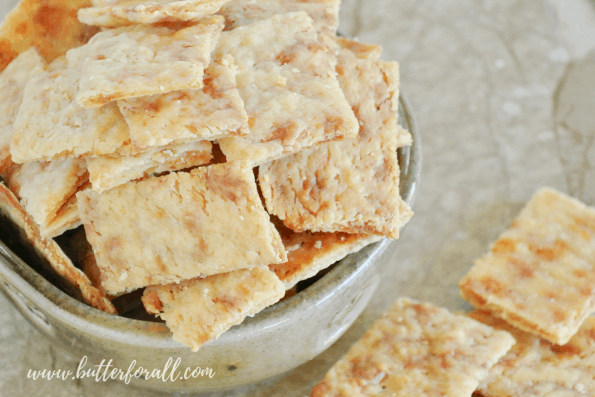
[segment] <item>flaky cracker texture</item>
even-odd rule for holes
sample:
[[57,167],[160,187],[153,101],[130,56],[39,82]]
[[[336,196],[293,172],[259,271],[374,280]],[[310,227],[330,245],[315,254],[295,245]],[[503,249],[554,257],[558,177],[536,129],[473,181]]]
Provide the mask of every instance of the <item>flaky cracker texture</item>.
[[18,4],[5,18],[0,28],[0,70],[4,69],[16,56],[32,47],[36,48],[44,59],[49,62],[65,54],[67,50],[83,45],[99,30],[95,27],[88,26],[78,21],[77,16],[77,10],[91,5],[90,0],[21,0]]
[[152,175],[167,172],[208,164],[212,158],[212,144],[208,141],[197,141],[164,147],[150,148],[135,154],[123,155],[118,154],[101,156],[87,159],[87,165],[93,190],[100,192],[123,184],[129,181],[152,176]]
[[116,27],[129,25],[134,23],[149,24],[161,22],[184,21],[196,21],[208,15],[216,13],[228,0],[93,0],[94,7],[84,8],[78,11],[78,19],[85,24],[106,27]]
[[114,294],[154,284],[166,284],[192,278],[286,261],[286,255],[279,235],[261,204],[252,170],[246,162],[231,162],[196,169],[188,173],[179,172],[119,186],[100,194],[91,190],[77,194],[81,216],[89,241],[93,247],[102,277],[102,285],[108,293]]
[[238,66],[237,82],[240,95],[244,101],[249,120],[250,134],[245,137],[222,138],[218,141],[228,160],[250,160],[256,165],[291,154],[319,143],[343,137],[356,136],[358,127],[357,121],[339,86],[335,73],[336,58],[320,41],[310,17],[303,11],[279,15],[222,33],[216,52],[220,54],[231,54]]
[[118,150],[130,140],[128,127],[115,103],[106,105],[100,109],[86,109],[77,104],[74,99],[78,91],[78,84],[81,78],[80,63],[84,56],[79,47],[68,52],[68,56],[58,58],[49,65],[47,70],[32,77],[25,88],[23,101],[16,119],[10,148],[13,161],[20,163],[32,161],[47,161],[78,156],[94,156],[112,153]]
[[590,316],[565,346],[559,346],[541,339],[531,334],[515,329],[502,320],[492,317],[488,312],[474,311],[468,315],[474,319],[495,328],[509,332],[515,337],[517,344],[495,365],[490,370],[489,374],[479,386],[477,395],[483,397],[505,397],[512,396],[535,397],[552,397],[557,396],[572,397],[595,396],[595,318]]
[[80,219],[76,202],[76,193],[88,186],[88,174],[84,160],[74,159],[68,159],[49,162],[32,162],[24,164],[6,179],[7,186],[20,199],[21,203],[27,212],[39,226],[40,234],[44,237],[55,237],[80,225]]
[[286,226],[296,231],[314,231],[376,234],[398,239],[400,229],[412,216],[411,210],[399,196],[399,166],[396,152],[400,135],[407,135],[398,128],[396,112],[398,107],[398,63],[360,59],[348,50],[341,50],[337,67],[340,84],[350,104],[356,112],[361,127],[357,137],[334,142],[329,142],[264,165],[259,168],[259,181],[268,211],[281,219]]
[[239,94],[236,83],[236,68],[232,56],[224,56],[214,60],[205,71],[204,88],[196,90],[173,91],[169,93],[128,99],[118,101],[118,105],[129,127],[133,146],[138,150],[151,147],[183,143],[198,140],[213,140],[224,137],[245,135],[249,134],[248,120],[243,101]]
[[42,237],[40,233],[37,225],[21,205],[19,201],[14,195],[4,184],[0,183],[0,210],[23,232],[27,239],[39,253],[42,257],[46,258],[50,265],[57,274],[72,286],[79,290],[84,301],[93,307],[109,313],[117,313],[114,307],[102,291],[92,286],[90,281],[87,276],[73,265],[71,261],[53,239]]
[[134,26],[105,30],[93,36],[87,44],[77,49],[81,55],[82,73],[76,100],[81,106],[89,108],[98,107],[115,100],[169,92],[175,90],[202,88],[204,70],[210,63],[210,55],[216,44],[220,32],[223,28],[223,18],[219,16],[208,17],[193,25],[183,28],[172,28],[164,26]]
[[192,351],[197,351],[204,343],[217,338],[224,332],[234,325],[241,323],[248,316],[252,316],[281,299],[285,293],[285,288],[276,276],[266,266],[245,270],[238,270],[223,274],[219,274],[200,279],[187,280],[177,284],[147,287],[143,295],[143,303],[148,312],[157,314],[162,318],[173,333],[173,339],[179,342],[192,347]]
[[24,90],[27,83],[33,76],[42,72],[45,66],[45,62],[38,53],[35,48],[31,48],[21,54],[9,64],[7,68],[2,71],[0,75],[0,97],[4,99],[3,105],[0,109],[0,175],[4,175],[5,171],[11,166],[10,145],[14,129],[14,125],[23,97]]
[[236,0],[228,3],[223,6],[219,14],[224,16],[226,20],[226,25],[225,30],[230,30],[242,26],[280,14],[284,14],[289,12],[304,11],[313,19],[314,26],[319,33],[335,34],[339,23],[339,14],[340,0],[326,0],[318,2],[297,1],[289,0]]
[[310,397],[362,396],[383,396],[400,397],[421,396],[470,397],[481,380],[487,375],[488,371],[514,344],[514,338],[507,332],[499,331],[461,315],[454,315],[441,308],[401,297],[383,317],[376,321],[361,339],[329,371],[322,382],[313,389]]
[[463,297],[476,307],[490,312],[518,328],[537,335],[553,343],[564,345],[575,334],[586,317],[595,311],[595,209],[588,207],[576,200],[552,189],[544,188],[537,192],[511,225],[492,246],[490,252],[476,261],[473,268],[459,283]]

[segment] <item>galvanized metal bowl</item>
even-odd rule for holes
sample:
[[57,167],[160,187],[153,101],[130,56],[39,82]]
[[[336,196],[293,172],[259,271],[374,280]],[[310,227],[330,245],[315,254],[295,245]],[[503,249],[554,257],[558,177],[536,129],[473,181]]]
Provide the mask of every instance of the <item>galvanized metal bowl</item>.
[[[126,372],[135,359],[135,370],[141,367],[150,370],[163,369],[168,359],[181,359],[178,371],[182,373],[187,368],[211,368],[215,374],[212,378],[207,376],[185,379],[181,375],[175,382],[131,377],[130,385],[166,391],[205,392],[228,389],[259,381],[292,369],[315,357],[327,348],[343,334],[364,309],[379,283],[380,273],[376,266],[381,255],[393,243],[385,239],[345,258],[314,284],[292,297],[274,305],[223,334],[218,340],[209,343],[193,354],[189,348],[172,340],[171,334],[164,324],[130,319],[101,312],[71,297],[45,279],[0,242],[0,289],[28,321],[54,344],[77,358],[88,357],[87,367],[111,359],[113,366]],[[413,146],[399,149],[401,172],[401,194],[406,203],[413,204],[421,170],[421,141],[415,121],[407,102],[401,96],[399,113],[400,124],[413,134]]]

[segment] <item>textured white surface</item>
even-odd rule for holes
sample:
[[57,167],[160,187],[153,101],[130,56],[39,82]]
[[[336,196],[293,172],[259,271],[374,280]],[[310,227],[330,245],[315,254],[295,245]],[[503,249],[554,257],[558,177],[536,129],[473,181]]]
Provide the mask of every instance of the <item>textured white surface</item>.
[[[470,268],[472,260],[482,255],[538,188],[547,185],[569,193],[591,205],[595,205],[595,116],[592,111],[595,104],[595,54],[591,52],[595,43],[595,13],[590,0],[482,1],[445,0],[438,2],[422,2],[414,0],[344,0],[341,11],[341,32],[385,45],[384,59],[401,62],[402,86],[416,113],[423,138],[424,169],[414,217],[405,229],[399,242],[385,257],[383,282],[367,309],[341,339],[320,356],[291,372],[256,385],[224,393],[213,393],[215,397],[257,396],[303,397],[397,297],[406,295],[457,310],[470,308],[459,296],[457,282]],[[76,364],[54,354],[46,341],[0,296],[0,396],[158,396],[163,394],[139,391],[116,384],[96,383],[92,380],[74,381],[34,381],[25,379],[28,368],[75,368]],[[0,6],[0,12],[9,10],[15,1],[4,0]]]

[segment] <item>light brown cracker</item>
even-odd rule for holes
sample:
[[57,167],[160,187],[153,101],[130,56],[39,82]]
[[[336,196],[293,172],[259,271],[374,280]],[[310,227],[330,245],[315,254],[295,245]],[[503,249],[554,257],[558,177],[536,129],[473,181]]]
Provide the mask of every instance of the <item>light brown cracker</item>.
[[308,232],[296,233],[285,227],[277,220],[273,218],[273,222],[280,234],[287,254],[287,262],[268,266],[284,284],[286,289],[291,289],[299,282],[314,276],[349,254],[355,252],[372,243],[381,240],[381,237],[361,234],[331,233],[312,233]]
[[269,18],[275,15],[298,11],[305,11],[313,20],[314,26],[318,32],[326,32],[333,35],[336,31],[339,23],[339,12],[340,0],[327,0],[319,2],[313,2],[289,0],[242,0],[230,2],[224,5],[218,13],[225,17],[225,30],[229,30],[261,20]]
[[383,49],[381,45],[365,43],[343,37],[336,37],[336,41],[341,47],[350,51],[359,59],[368,59],[374,61],[378,60],[382,54]]
[[311,397],[334,396],[381,396],[402,397],[419,396],[470,397],[481,380],[487,375],[488,371],[514,344],[514,338],[506,332],[499,331],[461,315],[454,315],[444,309],[404,298],[400,298],[332,368],[325,377],[312,391]]
[[102,193],[87,191],[77,194],[81,216],[89,241],[93,247],[102,276],[102,285],[108,293],[115,294],[149,285],[173,283],[186,279],[286,261],[286,255],[280,238],[263,207],[259,198],[252,169],[247,162],[232,162],[199,168],[187,173],[174,173],[138,182],[131,182]]
[[243,159],[258,164],[288,155],[319,143],[343,137],[354,137],[357,133],[357,121],[340,88],[334,72],[336,57],[319,41],[311,19],[305,12],[295,12],[276,16],[222,33],[217,50],[218,54],[231,54],[238,66],[238,88],[249,118],[250,135],[242,138],[234,137],[217,140],[223,152],[229,160]]
[[211,16],[203,19],[194,25],[179,29],[170,28],[163,26],[134,26],[105,30],[97,34],[84,46],[78,49],[77,61],[82,63],[82,74],[76,99],[79,104],[87,108],[98,107],[115,100],[163,93],[178,90],[202,88],[204,69],[210,64],[210,55],[216,44],[219,34],[223,27],[223,18],[219,16]]
[[195,279],[184,281],[179,284],[172,284],[160,286],[151,286],[146,289],[142,297],[143,303],[148,312],[157,314],[162,318],[173,333],[173,339],[190,347],[196,352],[205,343],[215,339],[231,327],[240,323],[248,316],[252,316],[281,299],[285,292],[283,285],[273,272],[264,267],[259,267],[247,270],[238,270],[223,274],[219,274],[200,279]]
[[495,328],[509,332],[515,337],[517,343],[490,371],[488,376],[480,385],[478,389],[478,395],[485,397],[505,397],[509,396],[540,397],[559,396],[570,397],[595,396],[595,326],[595,318],[590,316],[568,343],[563,346],[554,345],[535,336],[512,327],[502,320],[492,317],[488,312],[476,311],[469,314],[471,318]]
[[80,219],[78,213],[75,194],[88,185],[88,174],[84,160],[71,159],[40,163],[36,162],[26,163],[6,179],[7,186],[20,200],[22,205],[39,227],[41,236],[46,237],[54,237],[80,225]]
[[207,141],[198,141],[165,147],[152,148],[140,153],[123,156],[119,154],[103,156],[87,159],[87,164],[93,189],[99,192],[113,188],[129,181],[160,173],[179,170],[207,164],[212,160],[212,144]]
[[3,105],[0,109],[0,175],[4,175],[7,169],[11,167],[12,163],[10,155],[10,143],[13,133],[13,126],[22,101],[25,85],[32,76],[43,72],[45,62],[34,48],[31,48],[14,59],[0,75],[0,96],[4,101]]
[[91,285],[90,281],[85,274],[76,268],[53,239],[42,237],[36,224],[24,209],[14,195],[4,184],[0,183],[0,209],[25,235],[27,239],[39,253],[42,257],[46,258],[56,273],[71,285],[79,290],[85,302],[98,309],[110,313],[116,313],[115,309],[111,303],[101,291]]
[[398,88],[398,64],[394,62],[376,61],[358,59],[349,51],[342,49],[337,67],[340,83],[350,104],[358,117],[361,127],[357,137],[334,142],[329,142],[259,167],[259,181],[268,212],[280,218],[286,226],[295,231],[310,231],[362,233],[398,238],[400,228],[410,219],[412,212],[399,196],[399,168],[396,150],[399,142],[405,143],[407,134],[397,126]]
[[48,70],[32,77],[25,88],[23,101],[14,125],[14,132],[11,143],[11,154],[14,161],[20,163],[31,161],[45,161],[73,157],[99,155],[112,153],[128,144],[130,139],[128,127],[115,103],[109,104],[99,109],[83,109],[74,100],[80,75],[80,61],[84,55],[78,48],[68,52],[69,61],[64,57],[55,60],[48,66]]
[[32,47],[36,48],[44,59],[49,62],[65,54],[67,50],[80,46],[86,43],[91,36],[98,32],[97,28],[87,26],[79,22],[76,14],[78,9],[90,5],[90,0],[21,0],[18,4],[5,18],[0,29],[0,70],[4,69],[17,55]]
[[209,15],[216,13],[228,0],[94,0],[94,7],[87,8],[79,10],[78,15],[79,20],[85,24],[106,27],[119,27],[136,23],[143,24],[149,24],[167,21],[197,21]]
[[131,130],[131,141],[136,149],[182,143],[199,140],[213,140],[223,137],[249,134],[248,118],[244,109],[244,103],[239,94],[236,83],[236,68],[232,57],[226,56],[220,59],[215,59],[205,71],[204,87],[199,90],[174,91],[164,94],[120,100],[118,105]]
[[595,310],[595,211],[576,200],[548,188],[543,188],[536,193],[512,224],[510,228],[501,235],[491,248],[490,252],[476,261],[473,268],[459,283],[462,295],[477,308],[489,311],[522,330],[536,334],[553,343],[564,344],[576,333],[584,319]]

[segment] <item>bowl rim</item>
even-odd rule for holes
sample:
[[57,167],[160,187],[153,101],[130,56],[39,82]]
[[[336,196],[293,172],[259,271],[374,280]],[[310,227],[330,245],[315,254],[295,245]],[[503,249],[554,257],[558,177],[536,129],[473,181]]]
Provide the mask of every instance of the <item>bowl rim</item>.
[[[103,312],[88,305],[68,295],[43,277],[11,251],[4,243],[0,240],[0,282],[25,296],[44,311],[66,323],[85,330],[100,337],[120,340],[124,337],[129,345],[145,345],[149,342],[151,346],[172,349],[188,348],[173,340],[171,333],[164,324],[132,319]],[[210,344],[223,344],[234,339],[275,326],[286,321],[297,312],[305,312],[330,298],[338,288],[348,283],[370,266],[391,245],[391,240],[385,238],[362,249],[368,251],[365,260],[351,266],[344,259],[320,279],[306,289],[292,297],[267,308],[253,317],[230,329]],[[404,201],[413,206],[418,188],[421,171],[421,140],[416,121],[408,101],[401,92],[399,99],[399,123],[412,134],[413,142],[411,146],[399,148],[401,173],[400,178],[400,193]]]

